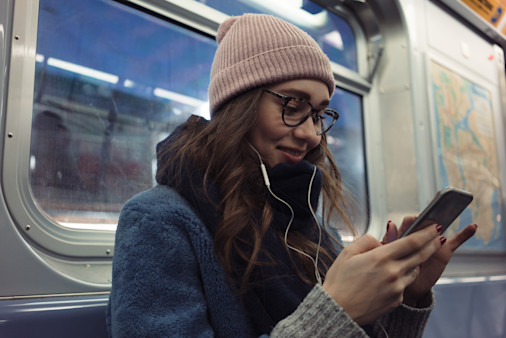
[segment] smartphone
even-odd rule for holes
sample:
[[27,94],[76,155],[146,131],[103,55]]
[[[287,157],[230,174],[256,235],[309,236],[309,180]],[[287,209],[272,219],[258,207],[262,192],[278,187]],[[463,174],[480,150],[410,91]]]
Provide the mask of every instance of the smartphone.
[[401,237],[405,237],[412,233],[422,229],[432,224],[439,224],[443,226],[441,233],[443,233],[464,210],[469,205],[473,199],[473,195],[469,192],[450,187],[441,190],[420,214],[414,222]]

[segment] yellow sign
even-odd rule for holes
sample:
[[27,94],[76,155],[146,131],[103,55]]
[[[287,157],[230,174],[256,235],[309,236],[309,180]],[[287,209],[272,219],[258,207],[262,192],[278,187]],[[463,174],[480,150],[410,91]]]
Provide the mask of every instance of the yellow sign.
[[468,6],[477,14],[496,28],[500,21],[502,19],[506,10],[506,0],[461,0]]

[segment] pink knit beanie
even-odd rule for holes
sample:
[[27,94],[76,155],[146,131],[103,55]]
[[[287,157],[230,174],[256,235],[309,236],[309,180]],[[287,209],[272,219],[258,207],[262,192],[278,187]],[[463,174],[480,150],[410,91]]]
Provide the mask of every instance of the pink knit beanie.
[[273,16],[262,14],[247,14],[237,17],[232,17],[223,22],[218,29],[217,38],[219,45],[212,65],[209,92],[211,114],[215,113],[228,101],[234,97],[253,88],[278,82],[299,79],[313,79],[320,80],[326,84],[331,97],[334,91],[335,83],[329,60],[312,37],[294,25]]

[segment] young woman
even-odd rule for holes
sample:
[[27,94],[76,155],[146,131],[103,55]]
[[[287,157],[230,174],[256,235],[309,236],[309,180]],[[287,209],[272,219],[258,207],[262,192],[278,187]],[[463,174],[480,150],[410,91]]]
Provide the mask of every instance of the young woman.
[[[350,205],[345,195],[338,169],[326,145],[325,134],[338,119],[338,113],[327,108],[335,87],[329,60],[311,37],[291,24],[269,15],[248,14],[229,19],[220,26],[217,38],[219,45],[212,67],[209,92],[212,117],[210,122],[193,116],[157,146],[158,165],[157,178],[159,185],[134,197],[122,210],[117,231],[113,271],[113,283],[108,311],[108,326],[112,336],[184,336],[253,337],[263,335],[278,337],[365,337],[369,336],[420,337],[433,304],[431,289],[443,271],[454,250],[474,233],[477,227],[473,224],[447,243],[436,224],[406,237],[384,245],[367,234],[343,249],[338,239],[327,232],[335,218],[353,228],[348,212]],[[397,239],[397,227],[390,222],[385,240]],[[413,222],[414,217],[407,217],[399,229],[400,234]],[[321,216],[314,214],[321,198]]]

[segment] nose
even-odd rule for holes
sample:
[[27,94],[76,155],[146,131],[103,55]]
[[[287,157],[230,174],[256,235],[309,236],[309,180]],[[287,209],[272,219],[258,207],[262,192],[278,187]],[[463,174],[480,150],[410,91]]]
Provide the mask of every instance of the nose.
[[320,140],[321,140],[321,136],[316,134],[315,126],[311,117],[309,117],[306,121],[293,129],[293,134],[295,138],[302,139],[306,141],[307,143],[313,147],[319,144]]

